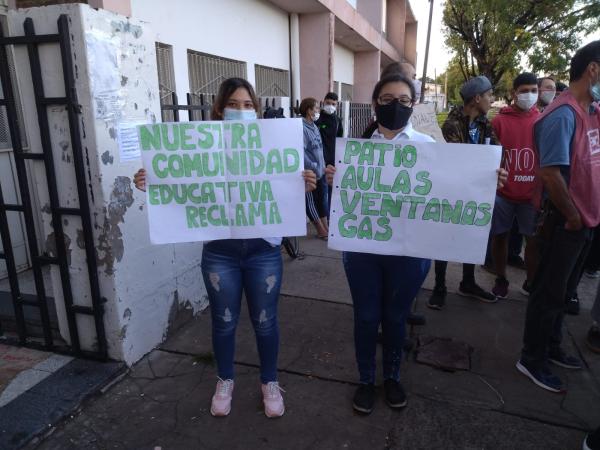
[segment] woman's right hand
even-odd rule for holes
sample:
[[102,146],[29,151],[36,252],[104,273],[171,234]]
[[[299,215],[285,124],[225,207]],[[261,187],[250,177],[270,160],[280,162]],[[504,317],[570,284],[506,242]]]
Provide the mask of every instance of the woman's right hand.
[[327,165],[325,170],[326,180],[328,185],[331,186],[333,185],[333,181],[336,170],[335,166],[331,165]]
[[133,179],[135,187],[140,190],[145,192],[146,190],[146,173],[145,169],[141,168],[134,175]]

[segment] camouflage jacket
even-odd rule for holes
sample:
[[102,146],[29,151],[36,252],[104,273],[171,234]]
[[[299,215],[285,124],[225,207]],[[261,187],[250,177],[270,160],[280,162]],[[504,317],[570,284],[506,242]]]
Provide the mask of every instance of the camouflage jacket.
[[[461,106],[453,109],[449,114],[442,127],[442,133],[447,143],[470,143],[469,134],[469,117],[463,113],[463,107]],[[486,144],[486,138],[489,138],[489,144],[496,145],[498,141],[491,126],[491,123],[484,114],[475,119],[479,129],[479,144]]]

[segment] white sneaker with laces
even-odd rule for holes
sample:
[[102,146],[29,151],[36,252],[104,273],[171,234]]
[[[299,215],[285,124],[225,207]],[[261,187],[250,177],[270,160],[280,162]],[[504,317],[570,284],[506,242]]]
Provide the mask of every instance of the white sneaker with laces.
[[213,416],[218,417],[227,416],[231,410],[232,395],[234,387],[234,381],[230,379],[222,380],[224,379],[219,378],[216,385],[215,393],[212,398],[210,411]]
[[265,415],[269,418],[273,418],[280,417],[284,414],[285,410],[283,398],[280,392],[284,392],[280,385],[275,381],[260,385],[262,390]]

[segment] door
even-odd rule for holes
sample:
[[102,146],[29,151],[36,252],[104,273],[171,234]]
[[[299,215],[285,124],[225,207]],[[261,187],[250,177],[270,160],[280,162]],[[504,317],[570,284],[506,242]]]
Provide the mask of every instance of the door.
[[[20,203],[20,199],[18,195],[18,187],[9,130],[8,125],[6,108],[0,105],[0,183],[4,197],[5,202],[11,204],[16,204]],[[28,254],[26,246],[26,238],[22,214],[18,212],[8,212],[7,215],[15,258],[15,262],[18,270],[23,270],[29,268],[29,263]],[[6,265],[4,260],[0,258],[0,279],[6,278],[7,274]],[[0,85],[0,98],[3,98],[3,93]],[[2,243],[0,240],[0,252],[3,251]],[[0,20],[4,18],[0,15]]]

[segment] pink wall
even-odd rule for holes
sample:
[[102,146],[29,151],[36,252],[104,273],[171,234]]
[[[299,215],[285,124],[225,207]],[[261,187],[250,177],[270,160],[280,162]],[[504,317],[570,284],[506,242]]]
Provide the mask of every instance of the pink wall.
[[371,0],[357,0],[357,11],[379,32],[382,28],[382,0],[375,1]]
[[323,13],[305,14],[299,15],[300,55],[300,88],[302,98],[311,97],[322,99],[325,94],[333,88],[333,59],[334,37],[334,15],[328,12]]
[[94,8],[100,8],[108,10],[129,17],[131,16],[131,5],[130,0],[88,0],[89,5]]
[[379,50],[364,52],[356,52],[354,58],[354,77],[353,102],[361,102],[370,103],[372,91],[379,78],[380,72],[380,52]]
[[105,9],[129,17],[131,16],[131,7],[130,0],[53,0],[8,0],[8,9],[26,8],[40,6],[45,6],[54,4],[73,3],[87,3],[91,7],[97,9]]
[[403,55],[405,46],[405,32],[406,10],[406,0],[387,0],[387,39],[392,46],[396,48],[400,55]]
[[418,22],[414,22],[406,24],[405,36],[404,53],[404,57],[415,66],[417,62],[417,38]]

